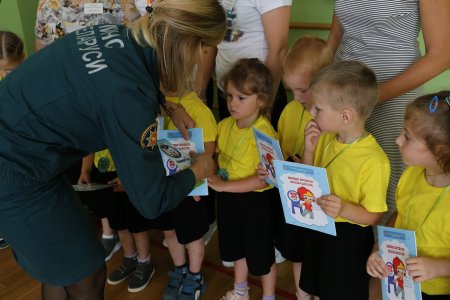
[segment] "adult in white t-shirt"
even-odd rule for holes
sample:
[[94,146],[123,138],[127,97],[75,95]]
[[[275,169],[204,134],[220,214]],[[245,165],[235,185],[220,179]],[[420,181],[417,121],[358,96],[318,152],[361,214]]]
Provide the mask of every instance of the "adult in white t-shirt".
[[[219,89],[223,91],[221,80],[225,73],[230,69],[234,62],[242,58],[257,58],[264,62],[270,69],[275,80],[277,89],[279,85],[281,77],[281,66],[287,47],[287,43],[292,0],[219,0],[227,11],[227,21],[228,29],[224,41],[219,44],[216,59],[216,75]],[[274,103],[274,109],[272,113],[272,123],[277,120],[286,102],[286,94],[281,87]],[[226,107],[226,103],[225,99],[219,99],[219,113],[221,118],[229,115]]]

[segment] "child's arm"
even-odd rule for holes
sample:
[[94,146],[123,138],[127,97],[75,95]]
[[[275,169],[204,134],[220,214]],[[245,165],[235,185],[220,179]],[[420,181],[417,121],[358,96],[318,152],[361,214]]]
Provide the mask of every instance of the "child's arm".
[[310,120],[307,124],[305,128],[305,141],[304,152],[302,158],[302,163],[304,164],[313,165],[314,161],[314,155],[321,132],[320,129],[317,124],[314,120]]
[[94,153],[91,153],[83,158],[82,163],[81,172],[78,180],[78,184],[87,184],[91,183],[91,180],[90,175],[94,161]]
[[317,203],[323,210],[327,215],[333,218],[340,216],[348,220],[359,224],[370,225],[375,225],[379,223],[384,213],[368,212],[363,206],[346,201],[335,195],[331,194],[320,197],[317,201]]
[[258,175],[253,175],[243,179],[226,181],[221,178],[217,175],[213,175],[208,178],[208,185],[213,189],[218,192],[230,192],[241,193],[248,192],[261,189],[266,187],[269,185],[265,181],[261,181],[258,177]]
[[[367,261],[366,268],[367,273],[371,276],[380,279],[388,275],[388,270],[384,262],[381,258],[379,254],[378,247],[378,243],[374,243],[373,250],[372,248],[372,253],[369,257]],[[396,210],[390,217],[385,225],[389,227],[394,227],[395,223],[398,213]]]
[[446,259],[438,259],[427,257],[409,257],[406,261],[407,269],[409,273],[414,279],[417,282],[421,282],[438,277],[445,277],[450,276],[450,260]]

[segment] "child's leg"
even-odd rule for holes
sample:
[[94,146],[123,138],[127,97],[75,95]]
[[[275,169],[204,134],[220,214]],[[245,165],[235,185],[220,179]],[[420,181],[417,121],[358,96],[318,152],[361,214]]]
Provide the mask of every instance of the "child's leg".
[[189,271],[192,273],[198,273],[201,271],[202,263],[204,258],[205,248],[205,244],[203,240],[203,238],[202,238],[187,244],[187,245],[189,260]]
[[132,257],[136,256],[136,249],[135,242],[133,236],[129,231],[130,230],[126,229],[124,230],[119,230],[118,233],[123,249],[124,255],[126,257]]
[[[242,259],[235,261],[234,273],[235,289],[236,291],[236,285],[241,285],[245,282],[245,291],[247,288],[248,270],[247,263],[245,258],[242,258]],[[238,286],[241,287],[243,286]]]
[[[275,294],[276,279],[277,273],[276,268],[276,264],[274,263],[271,267],[269,273],[261,276],[262,285],[263,291],[263,297],[273,297],[274,300]],[[266,298],[269,299],[271,298]]]
[[141,231],[143,232],[132,233],[133,236],[137,252],[138,259],[141,260],[146,260],[150,258],[150,240],[147,231]]
[[103,235],[113,235],[114,233],[114,231],[110,226],[108,219],[105,217],[103,218],[101,218],[102,230]]
[[185,246],[181,244],[178,242],[175,230],[167,230],[169,231],[164,231],[165,239],[166,239],[170,255],[171,255],[173,262],[176,267],[184,265],[186,262],[185,250]]
[[297,299],[305,299],[309,294],[300,289],[299,285],[301,274],[301,265],[303,264],[296,262],[294,262],[292,266],[293,270],[294,279],[296,288]]

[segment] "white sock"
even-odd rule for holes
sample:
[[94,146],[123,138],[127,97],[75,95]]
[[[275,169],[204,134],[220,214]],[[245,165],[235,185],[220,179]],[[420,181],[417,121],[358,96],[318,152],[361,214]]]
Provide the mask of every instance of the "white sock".
[[113,234],[108,235],[104,234],[102,234],[102,238],[105,239],[113,239],[115,235]]

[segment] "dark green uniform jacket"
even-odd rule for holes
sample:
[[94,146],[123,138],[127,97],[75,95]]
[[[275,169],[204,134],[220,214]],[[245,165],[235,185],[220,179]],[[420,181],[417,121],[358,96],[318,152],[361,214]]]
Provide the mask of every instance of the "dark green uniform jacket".
[[7,175],[14,172],[23,175],[27,182],[46,182],[60,176],[66,168],[85,155],[106,148],[110,150],[120,178],[132,202],[144,217],[153,218],[175,207],[192,189],[196,181],[192,170],[186,170],[171,177],[166,177],[160,154],[156,145],[156,119],[162,97],[158,89],[159,83],[156,62],[156,55],[153,49],[139,47],[124,27],[113,25],[101,25],[83,29],[68,35],[30,57],[4,80],[0,82],[0,186],[21,177]]

